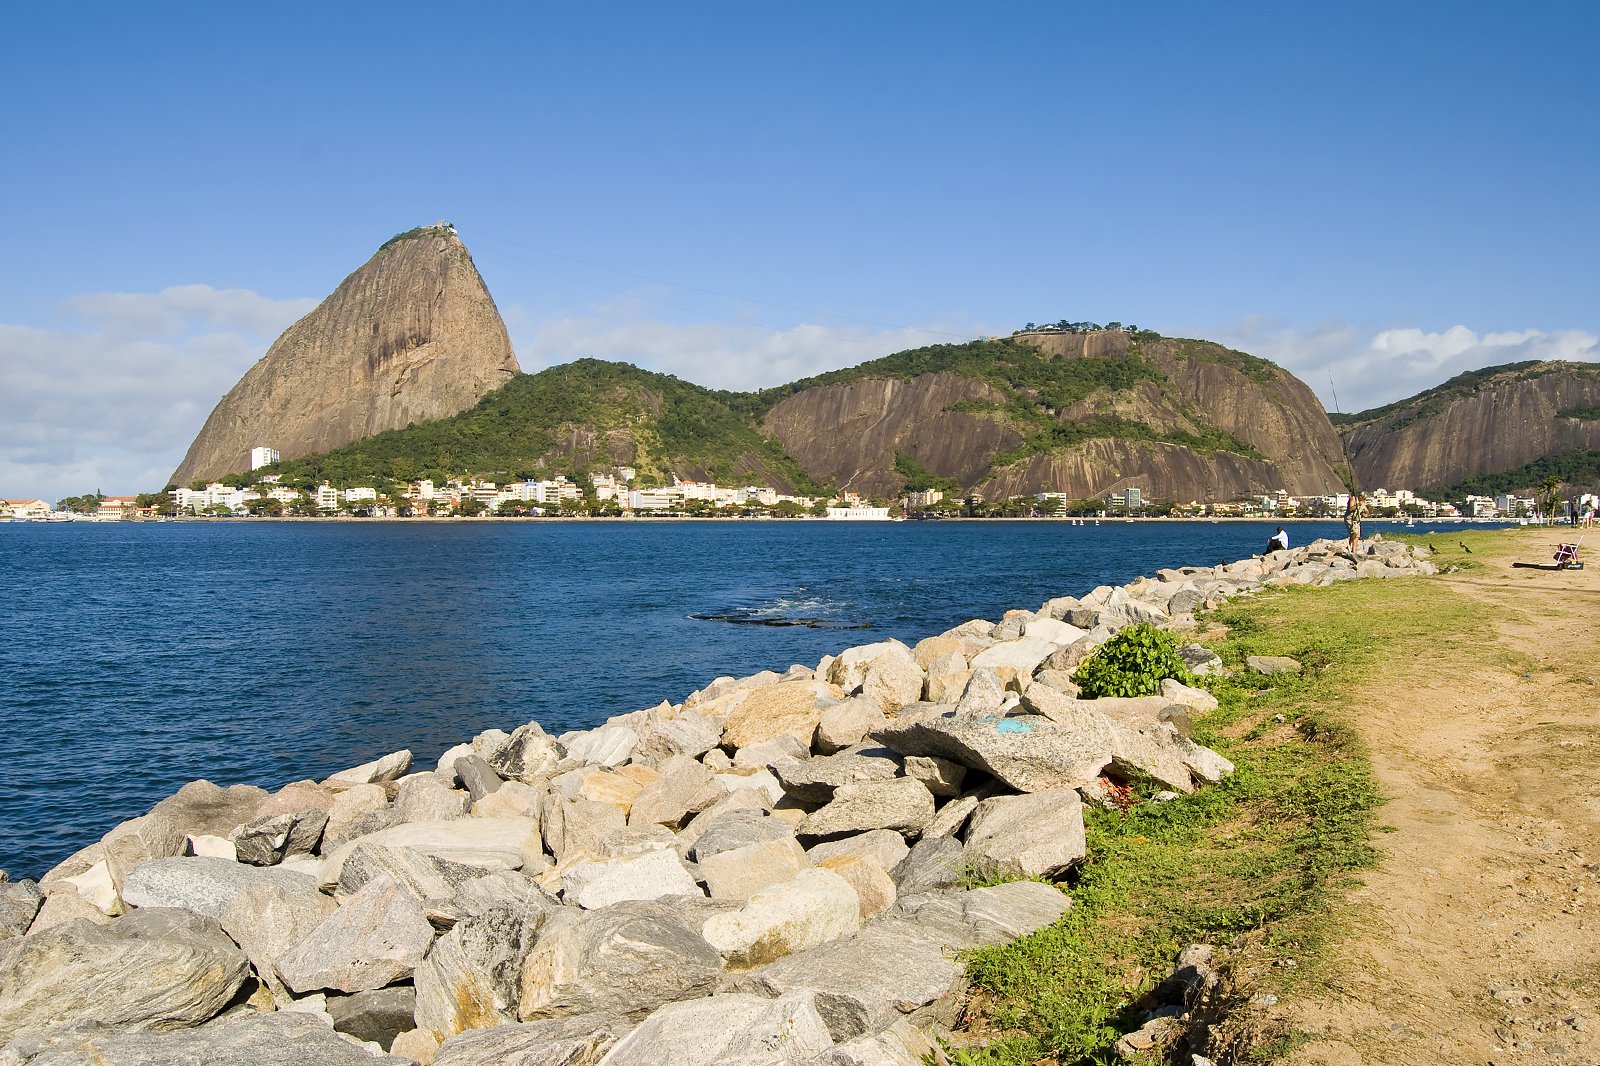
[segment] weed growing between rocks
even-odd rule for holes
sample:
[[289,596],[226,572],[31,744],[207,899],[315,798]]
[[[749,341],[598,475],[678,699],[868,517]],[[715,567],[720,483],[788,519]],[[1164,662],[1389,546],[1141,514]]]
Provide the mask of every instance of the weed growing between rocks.
[[[1075,906],[1053,926],[1008,945],[972,953],[967,968],[975,992],[966,1018],[970,1036],[990,1035],[988,1046],[959,1049],[952,1060],[961,1066],[1021,1066],[1038,1063],[1085,1064],[1118,1061],[1110,1049],[1121,1034],[1138,1027],[1154,1004],[1153,993],[1186,943],[1214,943],[1266,958],[1290,957],[1294,966],[1273,974],[1285,982],[1312,972],[1330,935],[1339,932],[1334,902],[1357,872],[1374,864],[1374,813],[1381,801],[1365,752],[1346,722],[1359,711],[1343,695],[1356,679],[1380,674],[1390,657],[1463,654],[1481,620],[1470,606],[1424,580],[1346,583],[1325,589],[1290,588],[1231,605],[1207,619],[1223,636],[1212,643],[1233,676],[1202,679],[1221,705],[1194,721],[1194,738],[1233,759],[1237,771],[1221,784],[1165,802],[1153,802],[1148,788],[1131,809],[1086,811],[1089,855],[1068,887]],[[1244,671],[1249,655],[1289,655],[1305,664],[1303,671],[1268,677]],[[1269,1043],[1294,1034],[1262,1034],[1254,1052],[1236,1048],[1236,1061],[1267,1061]]]

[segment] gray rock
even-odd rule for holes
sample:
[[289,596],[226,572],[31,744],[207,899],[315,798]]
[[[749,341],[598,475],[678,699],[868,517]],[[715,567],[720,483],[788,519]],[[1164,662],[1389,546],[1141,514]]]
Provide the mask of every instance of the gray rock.
[[119,919],[103,927],[84,922],[72,922],[19,939],[0,962],[0,1046],[11,1040],[21,1030],[41,1030],[70,1025],[105,1026],[139,1030],[197,1025],[216,1014],[229,1002],[249,971],[247,960],[213,921],[187,912],[162,911]]
[[821,867],[804,870],[786,881],[756,891],[739,911],[711,916],[703,925],[703,937],[735,968],[757,967],[785,955],[846,936],[860,928],[860,900],[854,888],[841,876]]
[[218,920],[236,896],[247,887],[255,885],[277,886],[291,892],[315,891],[316,880],[307,874],[278,868],[249,866],[219,858],[189,856],[153,860],[134,868],[128,875],[123,885],[122,898],[128,905],[136,907],[180,907]]
[[427,857],[481,870],[518,869],[531,862],[537,863],[541,855],[537,823],[531,818],[487,818],[474,817],[446,821],[401,823],[342,845],[327,853],[321,869],[322,882],[330,886],[339,882],[345,863],[359,845],[409,849]]
[[1220,656],[1206,646],[1195,644],[1182,644],[1177,653],[1192,673],[1202,676],[1221,673],[1223,665]]
[[730,811],[716,819],[702,831],[689,851],[689,858],[698,864],[721,852],[733,850],[764,841],[788,838],[794,836],[794,827],[786,821],[776,818],[758,809],[741,809]]
[[281,995],[286,991],[276,972],[276,960],[295,948],[322,922],[337,910],[337,904],[311,887],[291,889],[283,885],[250,885],[235,895],[220,918],[222,928],[242,949],[261,978],[274,993]]
[[994,670],[1002,682],[1026,682],[1043,661],[1059,648],[1051,641],[1030,637],[1001,642],[983,650],[970,660],[975,673],[985,668]]
[[291,855],[310,855],[316,851],[328,819],[328,814],[319,809],[273,815],[252,821],[238,828],[231,836],[238,862],[256,866],[276,865]]
[[634,798],[628,816],[628,824],[632,826],[655,825],[677,829],[693,814],[704,810],[716,802],[723,794],[715,783],[711,771],[693,758],[672,754],[655,766],[660,775],[656,780],[645,785]]
[[1285,656],[1267,656],[1254,655],[1246,657],[1246,667],[1253,672],[1269,676],[1284,673],[1299,673],[1303,668],[1299,661]]
[[708,994],[714,989],[722,963],[719,953],[667,906],[654,902],[631,902],[581,914],[561,913],[546,926],[524,963],[518,1014],[524,1021],[565,1014],[610,1013],[638,1021],[664,1003]]
[[354,826],[366,816],[388,808],[388,797],[384,787],[376,784],[368,784],[354,787],[341,792],[328,808],[328,820],[324,829],[322,845],[324,852],[349,840]]
[[957,704],[957,712],[964,715],[982,714],[986,715],[999,714],[1005,702],[1006,692],[1004,683],[994,669],[986,667],[973,669],[963,689]]
[[186,784],[175,794],[157,803],[148,813],[171,824],[183,835],[228,837],[235,828],[255,817],[260,806],[269,799],[268,793],[254,786],[240,785],[220,787],[208,781],[198,780]]
[[906,857],[890,870],[901,897],[953,887],[958,884],[966,873],[966,860],[962,843],[951,836],[924,837],[912,847]]
[[979,798],[973,794],[956,798],[939,809],[923,833],[924,837],[945,836],[958,836],[967,820],[978,806]]
[[901,1020],[883,1032],[863,1036],[837,1045],[816,1058],[806,1062],[803,1066],[923,1066],[927,1063],[947,1064],[948,1060],[939,1045],[922,1029],[908,1020]]
[[550,904],[504,903],[465,920],[438,940],[415,974],[415,1023],[444,1039],[463,1031],[515,1021],[523,963],[541,926],[560,909]]
[[557,1017],[518,1024],[508,1024],[463,1032],[444,1041],[432,1066],[484,1066],[489,1063],[521,1066],[595,1066],[623,1033],[632,1028],[631,1024],[606,1014],[584,1014]]
[[367,883],[277,962],[277,969],[286,986],[299,994],[327,988],[351,993],[376,988],[410,977],[433,943],[434,931],[416,901],[405,888],[382,876]]
[[619,806],[582,798],[569,800],[552,793],[543,810],[543,837],[545,845],[558,862],[586,855],[598,855],[601,842],[608,835],[625,827],[627,817]]
[[894,778],[889,780],[845,784],[836,789],[829,804],[806,816],[799,829],[801,835],[826,837],[877,829],[893,829],[910,836],[918,835],[933,817],[934,803],[932,795],[923,783],[911,778]]
[[639,735],[635,730],[625,725],[609,723],[598,728],[582,732],[563,742],[566,748],[565,761],[577,764],[611,768],[627,763],[639,742]]
[[335,890],[339,896],[347,898],[376,877],[385,876],[407,889],[418,902],[450,899],[464,882],[482,874],[481,868],[446,864],[408,848],[386,846],[369,840],[358,840],[343,863]]
[[405,822],[428,821],[448,821],[465,816],[471,797],[465,792],[448,787],[435,775],[430,773],[411,776],[400,782],[393,800],[393,806],[400,819]]
[[964,967],[937,939],[924,935],[907,921],[879,919],[852,936],[790,955],[744,975],[730,977],[726,985],[732,990],[776,997],[803,991],[815,996],[814,1005],[834,1041],[846,1041],[887,1028],[906,1014],[951,994],[961,981]]
[[757,842],[729,850],[724,850],[707,855],[698,861],[698,876],[704,882],[711,897],[719,899],[745,900],[761,889],[788,880],[809,864],[804,851],[792,835]]
[[900,769],[900,760],[885,749],[881,755],[865,755],[846,752],[817,758],[787,759],[775,763],[772,768],[787,795],[802,803],[827,804],[840,786],[869,781],[886,781],[896,776]]
[[807,856],[813,864],[821,864],[827,859],[850,854],[870,854],[887,870],[893,870],[911,851],[902,834],[892,830],[873,830],[815,844],[807,850]]
[[858,853],[832,857],[822,861],[818,866],[840,876],[855,890],[858,900],[858,912],[863,924],[893,905],[898,897],[894,882],[877,858],[869,854]]
[[377,759],[336,773],[322,783],[328,787],[338,789],[397,780],[404,775],[411,765],[412,753],[407,749],[388,754]]
[[923,671],[908,648],[897,644],[872,660],[868,665],[864,675],[860,694],[869,699],[887,714],[893,714],[902,707],[921,699],[925,680]]
[[736,769],[763,769],[783,760],[808,759],[811,754],[809,746],[788,733],[781,733],[774,737],[739,748],[733,757],[732,764]]
[[911,756],[905,760],[904,767],[906,776],[922,782],[935,797],[954,797],[959,795],[967,768],[961,764],[934,756]]
[[625,901],[649,900],[668,895],[702,895],[701,890],[674,850],[669,848],[618,859],[577,861],[562,874],[563,900],[591,911]]
[[507,740],[486,756],[488,763],[503,778],[530,783],[541,781],[552,775],[563,754],[555,739],[548,736],[536,722],[531,722],[516,729]]
[[815,747],[825,755],[830,755],[860,743],[873,730],[885,724],[887,720],[882,709],[871,698],[856,697],[827,706],[823,711],[815,735]]
[[474,878],[462,884],[453,898],[453,905],[460,918],[471,917],[498,906],[509,904],[538,906],[543,909],[555,909],[558,903],[530,877],[523,873],[510,871],[497,871],[492,873]]
[[1045,686],[1067,697],[1076,699],[1080,694],[1079,686],[1073,681],[1073,676],[1070,671],[1044,668],[1035,675],[1032,684]]
[[842,688],[846,694],[852,694],[860,689],[865,682],[869,667],[879,656],[901,652],[910,655],[910,649],[899,641],[891,640],[846,649],[833,659],[827,672],[827,680]]
[[809,991],[796,991],[773,999],[741,994],[723,994],[665,1006],[622,1038],[600,1062],[605,1066],[786,1066],[826,1050],[833,1042]]
[[1065,789],[986,799],[978,805],[967,830],[965,850],[968,865],[986,875],[1007,874],[1028,877],[1057,877],[1086,856],[1086,842],[1081,801],[1076,791]]
[[[1110,759],[1105,736],[1098,732],[1064,728],[1043,715],[964,715],[949,711],[889,724],[874,735],[882,744],[904,755],[939,756],[987,773],[1019,791],[1028,792],[1071,787],[1095,778]],[[1039,694],[1029,692],[1025,699]]]
[[377,1056],[346,1041],[313,1014],[282,1011],[268,1014],[238,1013],[199,1028],[168,1032],[131,1032],[123,1030],[75,1032],[58,1040],[44,1053],[28,1060],[29,1066],[308,1066],[403,1066],[408,1061],[386,1055]]
[[376,1043],[385,1050],[389,1050],[396,1036],[415,1027],[414,1014],[416,995],[414,988],[400,986],[369,990],[346,996],[329,996],[326,1011],[332,1017],[335,1031],[347,1034],[360,1041]]
[[635,751],[635,760],[655,764],[675,755],[694,759],[716,748],[721,738],[721,730],[718,725],[692,710],[686,710],[673,717],[654,720],[643,735]]
[[601,840],[598,858],[607,859],[631,858],[650,852],[663,850],[678,851],[679,837],[664,826],[652,824],[651,825],[629,826],[613,832]]
[[29,879],[19,882],[0,881],[0,940],[23,935],[27,930],[42,906],[44,897],[37,884]]
[[1033,881],[1019,881],[952,893],[926,894],[903,898],[892,913],[895,917],[908,921],[928,936],[935,937],[945,949],[955,951],[1004,944],[1051,924],[1071,908],[1071,900],[1055,886]]
[[477,754],[468,754],[455,759],[453,767],[454,774],[462,783],[467,790],[473,803],[496,791],[503,785],[504,781],[488,762]]

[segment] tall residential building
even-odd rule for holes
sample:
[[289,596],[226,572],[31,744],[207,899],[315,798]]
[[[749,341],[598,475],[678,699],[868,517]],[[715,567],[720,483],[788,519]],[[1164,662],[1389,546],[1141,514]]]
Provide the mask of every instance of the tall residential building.
[[267,466],[276,465],[280,459],[280,452],[276,449],[265,447],[255,447],[250,450],[250,469],[255,470]]

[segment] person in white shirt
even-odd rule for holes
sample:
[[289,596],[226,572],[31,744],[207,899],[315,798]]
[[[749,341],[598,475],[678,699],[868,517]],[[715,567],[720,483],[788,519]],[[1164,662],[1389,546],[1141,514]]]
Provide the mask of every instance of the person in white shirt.
[[1289,546],[1289,541],[1288,536],[1284,528],[1279,526],[1275,534],[1269,539],[1267,550],[1269,552],[1281,550],[1286,550]]

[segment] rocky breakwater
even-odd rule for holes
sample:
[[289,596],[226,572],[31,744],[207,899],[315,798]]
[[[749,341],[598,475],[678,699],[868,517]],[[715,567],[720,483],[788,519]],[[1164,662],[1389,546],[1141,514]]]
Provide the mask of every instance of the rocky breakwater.
[[[298,781],[275,792],[196,781],[31,882],[0,883],[0,1065],[415,1062],[633,1066],[921,1064],[960,1003],[963,949],[1009,941],[1052,923],[1072,905],[1058,880],[1086,855],[1082,805],[1108,803],[1131,782],[1182,793],[1223,779],[1232,765],[1186,735],[1190,714],[1214,704],[1209,693],[1168,679],[1158,697],[1082,700],[1072,674],[1117,629],[1139,621],[1182,632],[1198,610],[1268,585],[1432,572],[1406,548],[1379,543],[1357,558],[1324,543],[1214,568],[1184,568],[959,627],[910,647],[893,640],[851,648],[810,667],[718,680],[682,700],[614,717],[595,729],[550,737],[536,723],[480,734],[419,773],[404,750],[318,782]],[[1221,667],[1202,645],[1181,648],[1198,675]]]

